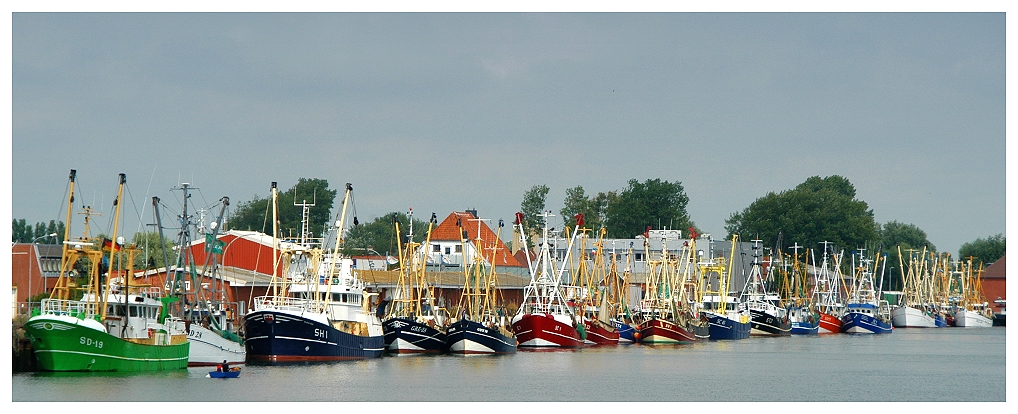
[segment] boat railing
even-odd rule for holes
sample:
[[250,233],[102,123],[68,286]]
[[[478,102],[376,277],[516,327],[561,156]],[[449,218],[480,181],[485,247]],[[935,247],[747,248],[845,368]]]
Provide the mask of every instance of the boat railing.
[[82,318],[90,317],[95,315],[94,307],[95,303],[86,302],[75,300],[53,299],[42,299],[40,310],[42,314],[72,316]]
[[254,311],[265,310],[280,310],[300,312],[311,311],[321,311],[320,301],[300,298],[296,298],[285,296],[263,296],[254,298]]

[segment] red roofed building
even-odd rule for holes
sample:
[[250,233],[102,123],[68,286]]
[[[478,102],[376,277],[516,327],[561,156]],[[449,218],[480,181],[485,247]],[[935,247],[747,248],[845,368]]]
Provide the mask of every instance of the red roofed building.
[[1005,255],[984,269],[981,283],[984,297],[990,304],[994,312],[1000,312],[1004,306],[993,302],[998,299],[1006,299],[1006,276]]
[[[474,211],[452,212],[437,227],[432,230],[430,244],[428,248],[429,263],[447,265],[460,266],[465,262],[469,264],[477,253],[475,244],[479,234],[484,251],[480,253],[489,263],[493,247],[496,255],[494,264],[496,268],[510,267],[515,268],[525,267],[525,264],[521,264],[503,242],[488,225],[485,221],[479,220]],[[466,247],[466,252],[463,252],[464,246],[460,241],[465,231]],[[511,233],[511,229],[502,229]]]

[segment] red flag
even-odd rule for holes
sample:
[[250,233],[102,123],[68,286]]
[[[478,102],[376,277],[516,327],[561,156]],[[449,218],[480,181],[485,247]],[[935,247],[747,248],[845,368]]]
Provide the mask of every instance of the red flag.
[[523,213],[521,212],[517,212],[516,215],[516,220],[514,224],[521,224],[523,220]]
[[695,239],[697,238],[698,234],[694,228],[692,227],[689,228],[690,233],[690,237],[691,239]]
[[576,219],[577,226],[583,226],[584,224],[584,217],[582,213],[579,213],[574,216],[574,219]]

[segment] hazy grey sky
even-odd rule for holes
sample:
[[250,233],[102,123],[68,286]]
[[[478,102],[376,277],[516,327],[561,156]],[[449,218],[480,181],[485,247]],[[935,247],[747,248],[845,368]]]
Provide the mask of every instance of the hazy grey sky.
[[107,230],[118,172],[127,173],[130,195],[123,215],[128,236],[152,220],[150,199],[154,194],[173,207],[180,203],[170,188],[184,181],[202,189],[193,199],[201,207],[227,194],[234,204],[268,194],[270,181],[288,189],[300,177],[326,178],[334,189],[353,182],[360,221],[411,207],[422,216],[476,207],[482,217],[511,219],[525,191],[535,184],[549,185],[548,207],[557,214],[567,189],[581,184],[588,193],[623,189],[630,178],[680,181],[689,197],[688,211],[696,224],[711,233],[724,234],[724,220],[768,192],[790,189],[812,175],[848,177],[880,223],[895,220],[920,226],[940,250],[955,253],[962,243],[1005,231],[1005,14],[947,13],[505,14],[35,14],[15,13],[12,34],[12,216],[32,222],[61,219],[68,170],[77,168],[79,189],[103,214],[95,230]]

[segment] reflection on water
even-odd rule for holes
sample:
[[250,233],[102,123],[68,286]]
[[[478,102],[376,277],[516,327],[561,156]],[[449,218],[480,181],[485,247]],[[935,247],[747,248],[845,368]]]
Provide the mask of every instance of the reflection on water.
[[625,345],[565,350],[534,350],[522,348],[516,354],[493,356],[436,355],[397,357],[327,363],[245,366],[239,379],[206,379],[210,367],[146,373],[20,373],[13,376],[13,401],[832,401],[1005,401],[1005,328],[975,329],[943,328],[939,329],[897,329],[890,335],[824,335],[808,337],[758,338],[679,345]]

